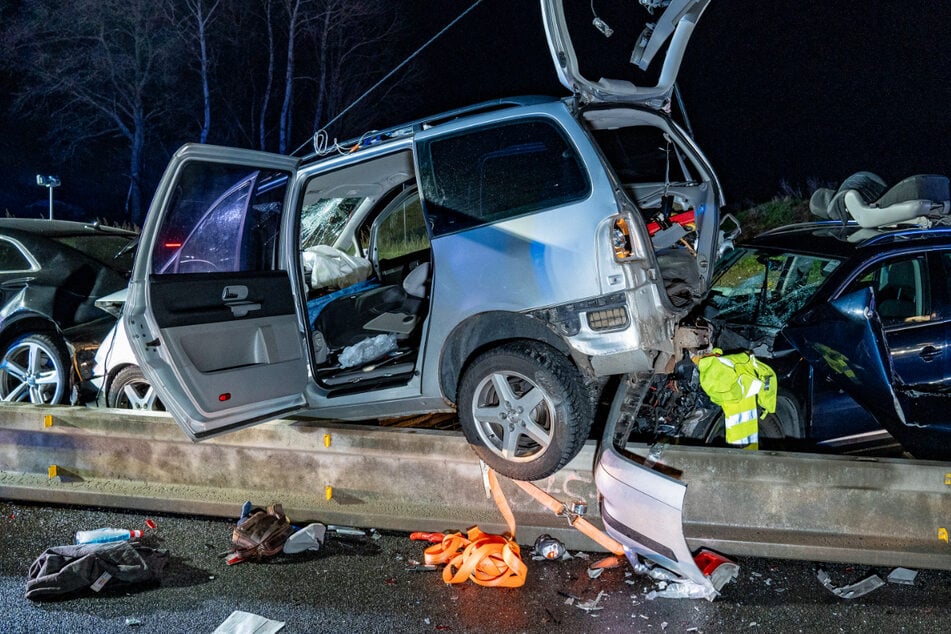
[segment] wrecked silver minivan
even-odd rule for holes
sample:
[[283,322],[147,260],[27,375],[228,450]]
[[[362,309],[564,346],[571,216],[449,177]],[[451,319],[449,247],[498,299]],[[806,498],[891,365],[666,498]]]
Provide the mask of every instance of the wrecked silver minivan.
[[[638,68],[657,70],[657,82],[644,86],[621,80],[588,81],[580,74],[561,0],[542,0],[542,14],[558,75],[574,96],[563,99],[525,97],[479,104],[341,142],[337,151],[300,158],[205,145],[186,145],[174,155],[156,192],[143,232],[124,319],[139,364],[170,412],[194,440],[297,412],[334,419],[357,420],[457,411],[468,441],[491,468],[516,479],[537,479],[555,472],[574,456],[588,438],[600,385],[610,376],[652,372],[679,353],[685,339],[678,322],[706,294],[717,249],[721,190],[714,172],[691,138],[668,114],[675,79],[689,36],[709,0],[677,0],[632,7],[647,21],[634,57]],[[338,277],[313,274],[328,269],[343,271]]]

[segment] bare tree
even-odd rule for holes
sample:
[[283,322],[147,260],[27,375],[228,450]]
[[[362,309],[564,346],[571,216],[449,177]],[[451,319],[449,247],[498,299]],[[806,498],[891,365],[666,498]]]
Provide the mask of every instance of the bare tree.
[[152,0],[75,0],[67,4],[49,0],[37,0],[27,4],[5,30],[6,43],[31,73],[30,91],[20,94],[16,103],[21,110],[45,116],[49,137],[67,156],[102,137],[119,136],[129,144],[129,184],[126,199],[126,215],[136,225],[143,219],[143,167],[145,142],[154,121],[166,115],[170,94],[169,87],[175,68],[174,41],[161,6]]
[[310,3],[306,0],[285,0],[284,4],[287,15],[287,33],[285,63],[284,96],[279,121],[280,132],[279,137],[279,152],[283,154],[287,151],[288,140],[292,132],[292,108],[294,93],[294,79],[296,56],[296,42],[302,21],[306,19],[305,5]]
[[179,19],[175,14],[176,4],[171,4],[173,19],[178,23],[178,27],[185,40],[197,48],[198,60],[202,91],[203,117],[199,138],[201,143],[207,143],[211,126],[211,94],[210,85],[211,63],[209,51],[209,29],[221,0],[215,0],[210,4],[204,0],[184,0],[184,6],[185,16]]
[[267,146],[267,127],[266,123],[269,104],[274,81],[276,61],[274,29],[272,19],[272,0],[264,0],[264,15],[267,38],[267,62],[265,87],[263,93],[258,129],[258,137],[259,149],[266,150]]
[[[315,17],[306,25],[314,51],[315,63],[311,77],[316,85],[314,99],[311,105],[314,131],[321,128],[331,116],[338,113],[367,89],[399,60],[391,60],[389,64],[380,63],[387,58],[383,54],[393,49],[388,44],[395,40],[398,30],[396,21],[386,4],[367,0],[323,0]],[[395,80],[388,86],[382,87],[381,92],[374,97],[378,100],[399,81]]]

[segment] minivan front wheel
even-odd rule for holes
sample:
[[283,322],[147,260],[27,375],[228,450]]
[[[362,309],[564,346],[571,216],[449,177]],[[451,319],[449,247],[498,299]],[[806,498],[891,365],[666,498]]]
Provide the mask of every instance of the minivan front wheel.
[[460,383],[459,400],[459,417],[466,438],[487,465],[503,475],[520,480],[535,480],[547,477],[562,467],[579,452],[587,438],[592,420],[589,401],[580,375],[569,359],[554,349],[541,344],[515,343],[490,350],[477,357],[466,370]]

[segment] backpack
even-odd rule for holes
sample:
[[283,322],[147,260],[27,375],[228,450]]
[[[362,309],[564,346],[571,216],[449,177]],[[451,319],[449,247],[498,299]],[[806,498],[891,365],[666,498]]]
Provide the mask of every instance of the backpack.
[[233,549],[227,560],[229,564],[249,559],[258,560],[275,555],[282,550],[284,543],[293,530],[289,520],[284,514],[282,504],[275,504],[264,508],[255,508],[251,510],[249,515],[240,522],[233,531],[232,539]]

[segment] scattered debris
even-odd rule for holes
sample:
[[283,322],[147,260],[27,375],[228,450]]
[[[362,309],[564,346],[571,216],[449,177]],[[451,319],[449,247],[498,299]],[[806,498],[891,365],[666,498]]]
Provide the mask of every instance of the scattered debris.
[[718,593],[701,584],[685,580],[682,581],[670,583],[658,590],[653,590],[645,595],[647,600],[653,600],[657,598],[672,598],[679,599],[683,598],[694,599],[706,599],[712,601]]
[[603,607],[598,604],[605,593],[602,589],[594,600],[584,602],[576,604],[576,607],[585,611],[589,612],[603,609]]
[[425,541],[431,543],[441,543],[445,537],[445,534],[441,532],[425,532],[417,531],[410,533],[409,539],[412,541]]
[[32,600],[67,594],[91,588],[97,592],[113,578],[116,582],[139,583],[160,579],[170,556],[168,550],[158,550],[144,546],[137,542],[120,541],[94,544],[72,545],[49,548],[34,561],[30,567],[27,585],[26,597]]
[[896,567],[887,577],[887,581],[891,583],[909,585],[914,585],[915,580],[917,575],[917,571],[901,567]]
[[574,595],[572,595],[563,591],[556,592],[561,596],[566,597],[565,604],[569,605],[573,604],[575,600],[579,600],[580,598]]
[[258,560],[272,556],[282,551],[286,541],[293,531],[290,521],[284,513],[282,505],[278,503],[270,505],[266,509],[258,507],[250,508],[250,501],[244,503],[239,520],[232,534],[232,550],[225,560],[229,566],[248,560]]
[[[635,573],[648,576],[656,582],[656,588],[648,592],[645,587],[645,595],[648,600],[659,598],[704,598],[711,601],[717,596],[725,585],[736,578],[739,573],[739,566],[725,557],[703,548],[694,558],[695,562],[700,570],[710,582],[709,584],[697,583],[681,577],[672,571],[637,558],[629,558]],[[636,579],[625,579],[626,584],[635,585]]]
[[822,584],[835,595],[845,599],[854,599],[865,595],[885,585],[885,583],[878,575],[873,574],[860,581],[850,585],[839,587],[832,583],[831,579],[826,571],[821,568],[817,570],[817,577]]
[[533,553],[532,560],[539,560],[544,559],[551,560],[557,560],[571,557],[563,543],[557,539],[547,534],[540,534],[536,540],[533,549]]
[[318,551],[322,546],[325,540],[327,531],[327,526],[319,522],[315,522],[308,525],[287,537],[286,541],[283,546],[283,552],[286,554],[294,554],[306,551]]
[[248,632],[253,632],[256,634],[274,634],[280,631],[285,626],[284,622],[272,620],[252,613],[241,611],[233,611],[230,616],[214,630],[212,634],[238,634]]
[[124,624],[127,626],[132,627],[141,625],[144,623],[139,619],[130,617],[125,619]]

